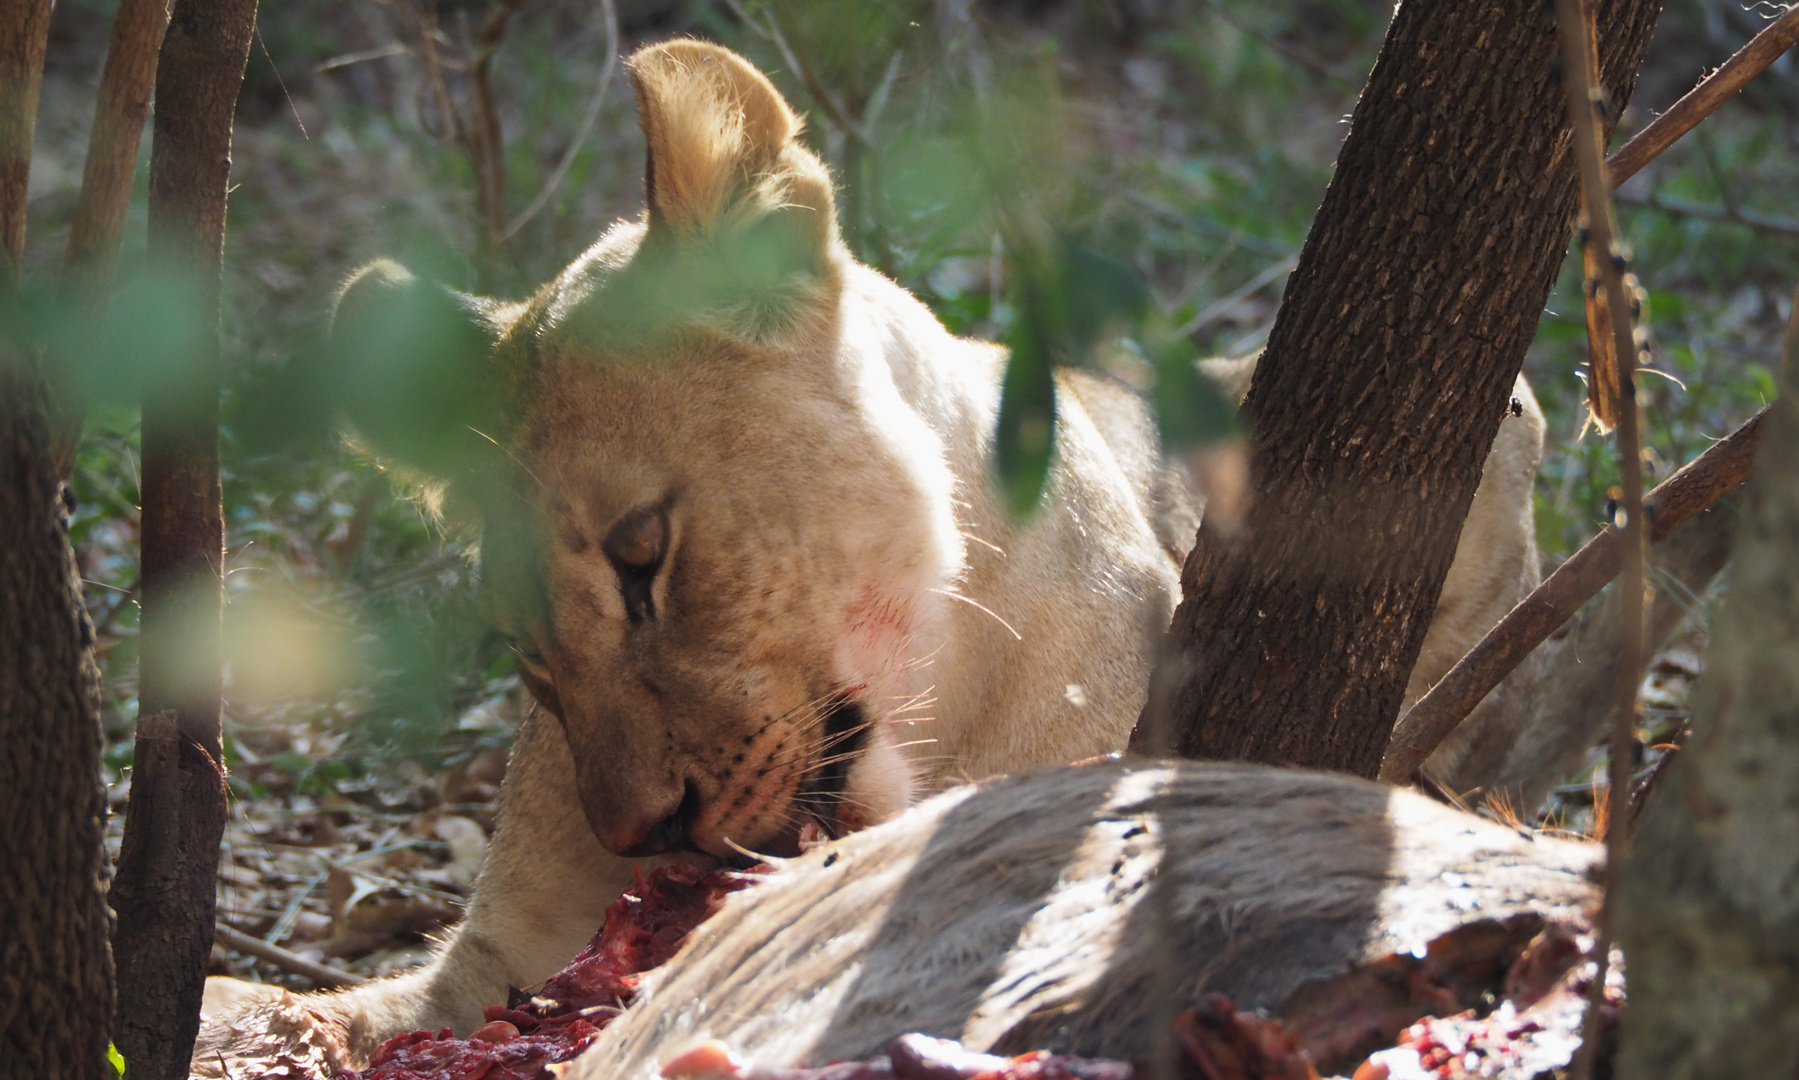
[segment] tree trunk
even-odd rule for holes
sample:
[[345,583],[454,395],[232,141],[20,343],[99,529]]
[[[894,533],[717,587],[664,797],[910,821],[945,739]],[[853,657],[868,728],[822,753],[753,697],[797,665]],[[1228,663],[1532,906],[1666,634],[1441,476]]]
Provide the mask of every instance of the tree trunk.
[[[88,325],[99,325],[115,271],[162,39],[168,20],[168,0],[121,0],[103,70],[76,209],[72,220],[63,274],[63,292],[75,319]],[[55,457],[60,474],[67,478],[72,472],[82,421],[82,408],[69,386],[67,358],[53,358],[55,386]]]
[[66,531],[66,511],[52,459],[41,385],[12,341],[0,356],[0,866],[0,1057],[9,1076],[95,1080],[106,1066],[112,999],[103,827],[107,803],[99,777],[98,672],[92,657],[93,640]]
[[115,1036],[134,1080],[177,1080],[187,1075],[213,932],[218,849],[226,813],[222,763],[219,642],[223,535],[218,458],[219,362],[218,320],[232,121],[255,19],[255,0],[177,0],[164,38],[158,66],[149,202],[150,260],[167,279],[180,282],[205,331],[181,371],[159,373],[143,402],[142,619],[139,728],[132,786],[114,896],[119,993]]
[[15,4],[0,14],[0,506],[0,867],[0,1052],[9,1075],[92,1080],[105,1069],[112,999],[103,825],[107,802],[99,778],[98,673],[92,655],[93,638],[67,538],[64,495],[52,461],[43,387],[27,343],[13,336],[18,324],[3,313],[17,301],[16,278],[24,249],[27,177],[51,3],[34,0]]
[[[1197,757],[1271,761],[1375,776],[1511,388],[1565,252],[1578,201],[1553,11],[1536,0],[1407,1],[1399,5],[1244,405],[1255,439],[1251,465],[1254,501],[1240,530],[1230,537],[1203,525],[1183,572],[1183,594],[1133,747]],[[1598,3],[1604,83],[1622,107],[1659,12],[1658,0],[1602,0]]]
[[15,279],[24,248],[26,225],[26,190],[52,0],[13,0],[0,15],[0,249],[6,261],[4,272],[8,281]]
[[1695,694],[1692,734],[1644,819],[1623,879],[1619,916],[1631,1000],[1622,1031],[1620,1076],[1651,1078],[1743,1077],[1787,1078],[1799,1075],[1799,566],[1793,555],[1799,548],[1799,318],[1789,332],[1779,396],[1766,417],[1757,471],[1745,493],[1731,590],[1710,648],[1706,672]]

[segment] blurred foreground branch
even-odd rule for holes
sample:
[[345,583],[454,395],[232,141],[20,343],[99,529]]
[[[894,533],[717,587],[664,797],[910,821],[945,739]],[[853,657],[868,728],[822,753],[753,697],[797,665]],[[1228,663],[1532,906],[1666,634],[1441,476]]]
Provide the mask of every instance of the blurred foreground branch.
[[1759,461],[1744,498],[1732,589],[1717,622],[1704,673],[1695,690],[1691,736],[1645,815],[1622,881],[1617,920],[1629,961],[1630,1005],[1623,1022],[1617,1075],[1632,1077],[1789,1077],[1799,1068],[1799,831],[1799,725],[1793,721],[1799,694],[1799,455],[1799,312],[1796,306],[1779,378],[1779,395],[1768,411]]

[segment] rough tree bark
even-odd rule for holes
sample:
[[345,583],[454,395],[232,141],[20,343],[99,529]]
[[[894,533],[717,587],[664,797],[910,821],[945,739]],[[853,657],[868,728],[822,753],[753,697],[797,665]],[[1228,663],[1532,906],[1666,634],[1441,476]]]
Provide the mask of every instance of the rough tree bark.
[[1744,493],[1732,584],[1695,697],[1691,737],[1648,809],[1626,868],[1619,917],[1631,1001],[1622,1032],[1620,1077],[1666,1078],[1799,1076],[1799,566],[1793,555],[1799,548],[1799,319],[1797,312],[1789,335],[1778,395],[1766,418],[1757,470]]
[[[1512,385],[1565,252],[1578,201],[1553,11],[1539,0],[1408,1],[1400,5],[1364,93],[1244,407],[1256,437],[1250,465],[1255,498],[1240,531],[1228,537],[1204,525],[1183,572],[1183,594],[1133,747],[1199,757],[1285,763],[1375,775]],[[1604,80],[1615,102],[1626,102],[1659,10],[1658,0],[1603,0],[1598,5]]]
[[105,1068],[112,993],[103,830],[106,802],[99,775],[98,675],[92,657],[93,638],[67,538],[64,493],[52,463],[42,381],[28,343],[14,336],[18,325],[6,312],[16,301],[17,273],[24,249],[27,176],[51,3],[29,0],[0,12],[0,269],[0,867],[0,1058],[9,1074],[91,1080]]
[[139,725],[126,827],[112,896],[119,923],[114,943],[119,978],[114,1038],[127,1059],[131,1080],[179,1080],[187,1075],[213,930],[218,849],[226,813],[222,761],[219,644],[223,534],[218,464],[218,323],[232,120],[246,65],[256,9],[254,0],[176,0],[162,46],[157,71],[149,201],[150,260],[166,278],[181,282],[207,333],[200,334],[182,372],[161,372],[144,397],[142,431],[142,620]]
[[8,1075],[93,1080],[105,1070],[112,996],[103,833],[106,804],[99,771],[98,674],[92,658],[93,633],[82,600],[66,529],[66,509],[51,454],[42,383],[13,342],[0,343],[0,866],[0,1058]]

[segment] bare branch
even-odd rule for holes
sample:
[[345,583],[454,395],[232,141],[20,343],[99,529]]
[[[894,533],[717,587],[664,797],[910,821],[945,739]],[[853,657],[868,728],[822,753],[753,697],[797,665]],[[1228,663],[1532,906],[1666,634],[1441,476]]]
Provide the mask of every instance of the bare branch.
[[1780,218],[1740,208],[1712,207],[1669,199],[1653,192],[1647,196],[1637,196],[1620,192],[1614,196],[1617,202],[1660,212],[1672,216],[1741,225],[1755,230],[1782,235],[1799,236],[1799,219]]
[[[1575,553],[1483,637],[1396,725],[1380,774],[1383,782],[1407,783],[1439,744],[1519,663],[1617,575],[1623,558],[1621,533],[1610,526]],[[1746,480],[1753,469],[1764,410],[1664,481],[1644,501],[1651,541],[1658,541]]]
[[471,76],[477,119],[466,142],[477,177],[477,208],[481,221],[484,253],[490,258],[499,245],[505,224],[503,216],[506,178],[502,129],[491,80],[491,61],[503,40],[510,18],[523,4],[525,0],[498,0],[481,27],[475,42],[476,50]]
[[158,53],[169,17],[168,0],[123,0],[116,18],[102,76],[84,167],[82,183],[69,237],[64,274],[64,289],[92,315],[101,309],[115,269],[144,126],[153,87]]
[[596,84],[594,95],[584,116],[562,157],[535,197],[507,226],[498,238],[500,245],[508,242],[547,205],[566,177],[577,155],[596,123],[605,102],[619,54],[619,36],[618,21],[613,0],[600,0],[605,21],[607,40],[607,56]]
[[279,946],[264,941],[221,922],[215,926],[215,940],[227,948],[268,961],[284,971],[300,975],[323,987],[347,987],[359,985],[369,981],[364,977],[316,963]]
[[1799,41],[1799,5],[1789,8],[1729,59],[1629,141],[1607,163],[1611,183],[1614,188],[1622,184],[1736,94],[1749,82]]

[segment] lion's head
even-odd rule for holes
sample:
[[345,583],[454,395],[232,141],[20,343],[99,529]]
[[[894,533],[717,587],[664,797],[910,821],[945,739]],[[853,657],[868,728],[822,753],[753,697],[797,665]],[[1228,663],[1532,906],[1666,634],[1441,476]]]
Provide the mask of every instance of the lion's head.
[[648,152],[644,218],[617,226],[530,300],[511,305],[456,294],[387,262],[364,268],[345,288],[335,320],[331,360],[351,419],[377,449],[402,443],[481,509],[485,600],[497,625],[512,636],[530,689],[565,725],[588,819],[606,847],[629,856],[690,847],[725,856],[735,847],[783,852],[810,822],[831,831],[890,815],[909,798],[908,772],[883,722],[906,689],[907,667],[930,649],[935,598],[961,571],[962,551],[950,510],[953,482],[938,439],[902,404],[881,354],[881,328],[843,311],[848,256],[839,241],[827,171],[797,139],[800,123],[767,79],[728,50],[689,40],[643,49],[630,60]]

